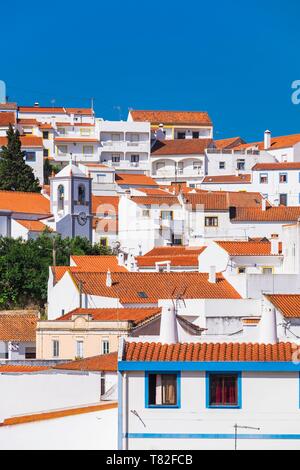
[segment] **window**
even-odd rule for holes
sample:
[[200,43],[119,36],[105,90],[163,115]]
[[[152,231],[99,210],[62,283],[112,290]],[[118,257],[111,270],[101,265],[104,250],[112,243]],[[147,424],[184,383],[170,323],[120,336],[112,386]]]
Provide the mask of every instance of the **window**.
[[150,216],[150,210],[148,209],[143,209],[142,212],[142,217],[145,218],[149,218]]
[[83,344],[84,344],[82,340],[77,340],[76,343],[76,357],[79,358],[83,358]]
[[59,341],[57,340],[53,340],[52,343],[52,348],[53,356],[54,358],[58,358],[59,356]]
[[36,359],[36,348],[34,347],[26,347],[25,350],[25,359]]
[[90,136],[91,132],[91,129],[89,128],[81,128],[80,130],[80,134],[83,136]]
[[287,173],[280,173],[279,176],[279,183],[287,183],[288,181],[288,177]]
[[139,140],[139,134],[131,134],[130,137],[130,142],[139,142],[140,138]]
[[112,155],[112,162],[115,163],[120,163],[120,154],[116,154]]
[[161,374],[153,373],[147,373],[145,379],[146,377],[146,407],[180,407],[180,377],[179,373],[165,373]]
[[108,241],[106,237],[101,237],[100,240],[100,245],[106,247],[108,245]]
[[205,217],[205,227],[218,227],[218,217]]
[[49,149],[43,149],[43,156],[44,158],[48,158],[49,154]]
[[199,139],[199,132],[198,131],[194,131],[192,134],[193,139]]
[[238,159],[237,162],[237,170],[245,170],[245,160],[243,159]]
[[63,185],[59,185],[58,188],[57,193],[58,207],[58,211],[63,211],[64,209],[64,187]]
[[273,273],[273,267],[263,267],[262,270],[262,274],[267,275],[272,275]]
[[86,156],[94,155],[93,154],[94,151],[93,146],[83,146],[83,154]]
[[161,219],[164,220],[173,220],[173,212],[171,211],[161,211]]
[[43,139],[48,140],[49,138],[49,131],[43,131],[42,136],[43,134]]
[[138,297],[142,299],[147,299],[148,297],[147,293],[146,293],[142,291],[143,292],[137,292]]
[[57,152],[58,156],[65,156],[67,154],[68,150],[68,149],[67,145],[60,145],[58,146],[57,147]]
[[132,154],[131,157],[131,163],[138,163],[140,158],[139,155]]
[[207,378],[207,407],[226,408],[241,408],[241,377],[239,373],[208,373]]
[[219,169],[225,169],[226,167],[226,163],[224,161],[220,161],[219,164]]
[[102,340],[102,354],[109,354],[109,340]]
[[26,162],[35,162],[36,160],[36,153],[33,151],[26,151]]
[[57,130],[58,134],[63,135],[67,134],[66,133],[66,129],[64,128],[58,128]]
[[156,170],[158,170],[158,171],[165,168],[165,163],[163,162],[160,162],[156,163]]
[[78,190],[78,203],[82,205],[86,204],[85,203],[86,196],[85,191],[85,186],[83,185],[79,185]]
[[282,194],[284,193],[280,194],[279,195],[279,204],[285,206],[287,206],[287,194]]
[[260,183],[261,184],[267,184],[268,182],[268,174],[266,173],[260,173],[259,177]]
[[196,171],[198,171],[202,169],[202,162],[194,161],[193,164],[193,169]]
[[117,142],[121,141],[121,134],[117,133],[114,133],[110,136],[112,137],[112,141]]
[[186,133],[184,132],[178,132],[177,134],[177,138],[182,140],[183,139],[187,138],[186,137]]

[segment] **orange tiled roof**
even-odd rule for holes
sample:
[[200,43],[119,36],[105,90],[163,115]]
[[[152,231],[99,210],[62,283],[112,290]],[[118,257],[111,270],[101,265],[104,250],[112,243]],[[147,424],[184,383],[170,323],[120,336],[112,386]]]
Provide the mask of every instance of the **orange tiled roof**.
[[50,201],[45,197],[39,193],[20,192],[14,191],[0,191],[0,206],[1,210],[8,210],[17,213],[23,213],[50,216]]
[[69,137],[56,137],[55,140],[55,142],[67,142],[92,143],[99,143],[99,139],[91,138],[87,138]]
[[5,103],[0,103],[0,109],[17,110],[18,106],[17,107],[17,103],[9,102]]
[[23,119],[18,119],[18,124],[23,125],[35,126],[39,125],[38,121],[36,119],[32,118],[23,118],[25,119],[21,118]]
[[201,192],[196,193],[185,193],[185,200],[186,204],[191,205],[193,210],[199,209],[201,205],[205,211],[228,211],[229,207],[229,202],[226,193],[210,192],[212,193]]
[[221,183],[232,184],[244,184],[251,183],[251,174],[242,174],[240,175],[225,175],[207,176],[203,179],[202,184],[211,184],[216,183],[223,184]]
[[[31,135],[27,135],[23,136],[20,136],[20,137],[22,148],[34,148],[32,147],[42,148],[43,146],[43,141],[42,137],[39,137]],[[0,137],[0,147],[2,146],[6,146],[7,144],[7,137]]]
[[237,361],[256,362],[288,362],[292,361],[293,349],[293,344],[289,343],[278,343],[273,345],[244,343],[196,343],[182,344],[164,345],[160,343],[141,343],[127,342],[125,346],[125,351],[123,360],[130,361],[136,361],[151,362],[155,361],[180,362],[190,361],[201,362],[239,362]]
[[19,112],[22,113],[26,113],[47,114],[74,114],[89,115],[89,116],[93,115],[93,113],[92,109],[88,108],[74,108],[54,107],[50,107],[30,106],[20,106],[19,108]]
[[165,195],[160,196],[156,195],[144,196],[133,196],[132,195],[131,200],[137,204],[146,205],[166,205],[171,206],[180,204],[178,198],[175,196],[170,195],[166,193]]
[[100,273],[101,271],[106,273],[109,269],[112,272],[127,272],[127,269],[123,266],[118,266],[118,260],[116,256],[87,255],[83,256],[72,255],[71,257],[74,262],[78,268],[83,271],[96,272]]
[[88,309],[78,308],[66,314],[53,321],[67,321],[71,320],[73,315],[90,315],[93,321],[106,322],[118,321],[131,322],[136,325],[149,319],[160,314],[162,309],[158,308],[102,308]]
[[137,263],[139,267],[154,267],[156,262],[170,261],[172,266],[182,266],[193,267],[198,266],[198,257],[206,248],[205,246],[197,248],[191,248],[183,246],[184,247],[161,247],[155,248],[148,253],[143,256],[136,257]]
[[300,295],[294,294],[275,294],[273,295],[266,295],[267,298],[274,306],[277,309],[282,313],[284,317],[289,318],[300,318]]
[[130,111],[132,117],[134,121],[150,122],[152,124],[166,124],[190,125],[194,125],[199,126],[206,125],[211,126],[212,124],[211,120],[207,112],[180,111],[168,111],[134,110]]
[[82,359],[58,365],[53,368],[56,369],[61,370],[88,371],[98,372],[107,371],[113,371],[111,372],[117,371],[118,361],[118,352],[114,352],[105,355],[101,355]]
[[[231,242],[227,241],[217,241],[215,242],[232,256],[275,256],[271,254],[271,243],[267,242],[245,241],[235,241]],[[282,244],[280,244],[280,253],[282,248]]]
[[240,137],[232,137],[234,138],[230,138],[214,140],[214,143],[217,149],[230,149],[237,146],[238,145],[243,144],[246,142]]
[[252,169],[254,171],[261,171],[266,170],[264,171],[273,170],[279,170],[277,171],[284,170],[300,170],[300,162],[277,162],[273,163],[259,163],[255,165]]
[[17,365],[1,365],[0,363],[0,374],[3,373],[32,373],[42,371],[49,370],[49,367],[45,366]]
[[37,317],[31,314],[25,315],[0,315],[0,341],[10,341],[31,342],[35,342],[36,335],[36,331]]
[[213,141],[210,139],[178,139],[176,140],[171,140],[157,141],[154,145],[151,150],[151,156],[154,157],[164,155],[204,155],[205,151],[210,145]]
[[92,213],[95,214],[102,214],[103,216],[103,212],[108,212],[108,214],[113,214],[117,215],[118,213],[119,200],[120,200],[119,196],[98,196],[92,195]]
[[149,304],[156,304],[159,299],[173,299],[175,294],[184,292],[185,298],[190,299],[195,298],[199,299],[212,298],[237,299],[241,297],[229,282],[225,280],[221,274],[217,275],[217,281],[215,284],[208,282],[208,274],[192,272],[151,273],[129,272],[118,272],[112,273],[112,287],[106,287],[106,273],[80,272],[75,272],[72,276],[76,284],[83,283],[83,291],[91,295],[115,298],[119,298],[122,304],[140,303]]
[[152,249],[152,250],[145,254],[145,256],[149,257],[164,256],[169,256],[167,255],[176,256],[185,255],[189,256],[193,255],[197,255],[197,256],[202,253],[206,247],[202,246],[197,247],[181,246],[162,246],[160,247],[156,247]]
[[53,126],[51,124],[47,123],[39,123],[39,128],[42,130],[49,130],[53,129]]
[[300,217],[300,206],[294,206],[290,207],[286,206],[279,206],[277,207],[269,207],[264,211],[259,207],[237,207],[234,214],[232,214],[231,221],[236,222],[254,221],[263,222],[296,222]]
[[29,423],[61,418],[65,417],[72,416],[106,410],[110,409],[117,408],[118,404],[114,402],[108,403],[101,403],[96,405],[92,405],[83,407],[66,409],[26,415],[18,416],[6,419],[5,419],[3,423],[0,423],[0,427],[16,425]]
[[[277,149],[293,147],[295,145],[300,142],[300,134],[292,134],[294,135],[281,136],[272,138],[271,141],[271,146],[269,150],[275,150]],[[264,142],[262,141],[260,142],[248,143],[236,146],[235,148],[239,150],[241,149],[245,149],[254,147],[261,151],[264,150]]]
[[115,180],[118,185],[139,186],[147,186],[158,187],[158,186],[155,180],[148,176],[140,174],[128,174],[116,173],[115,178]]
[[16,116],[14,112],[8,112],[4,111],[6,112],[0,112],[0,127],[8,127],[10,123],[11,124],[14,125],[16,122]]
[[47,228],[47,226],[40,221],[38,220],[28,220],[16,219],[17,224],[18,223],[30,231],[41,232],[45,231]]

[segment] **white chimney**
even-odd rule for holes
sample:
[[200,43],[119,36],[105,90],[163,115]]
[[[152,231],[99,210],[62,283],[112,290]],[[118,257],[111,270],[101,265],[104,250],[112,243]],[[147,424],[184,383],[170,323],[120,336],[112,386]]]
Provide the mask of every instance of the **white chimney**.
[[39,107],[39,102],[35,102],[34,105],[34,107]]
[[209,271],[209,281],[210,283],[215,284],[216,282],[216,266],[210,266]]
[[120,266],[124,266],[124,253],[120,252],[118,255],[118,265]]
[[274,255],[279,255],[279,238],[278,234],[272,234],[271,237],[271,254]]
[[112,287],[112,279],[110,270],[107,271],[106,282],[106,287]]
[[271,145],[271,132],[268,130],[266,130],[264,134],[264,150],[266,150],[270,149]]
[[75,114],[71,113],[70,118],[70,122],[73,127],[74,124],[74,115]]
[[262,208],[261,206],[262,210],[262,211],[266,211],[267,205],[267,201],[263,196],[262,201]]
[[163,344],[171,344],[178,343],[178,334],[176,314],[175,308],[173,304],[172,304],[162,306],[161,320],[160,329],[160,342]]
[[266,344],[276,344],[278,341],[277,332],[276,317],[276,313],[275,308],[270,305],[271,304],[264,303],[262,307],[262,316],[258,326],[259,330],[259,342]]

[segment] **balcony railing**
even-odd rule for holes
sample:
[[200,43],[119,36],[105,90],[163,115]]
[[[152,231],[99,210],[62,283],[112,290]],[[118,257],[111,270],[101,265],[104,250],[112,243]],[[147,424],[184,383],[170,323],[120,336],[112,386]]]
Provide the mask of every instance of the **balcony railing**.
[[241,155],[256,155],[254,156],[260,155],[261,152],[259,150],[247,149],[241,149],[237,150],[233,149],[221,149],[209,148],[207,149],[206,150],[207,154],[214,154]]

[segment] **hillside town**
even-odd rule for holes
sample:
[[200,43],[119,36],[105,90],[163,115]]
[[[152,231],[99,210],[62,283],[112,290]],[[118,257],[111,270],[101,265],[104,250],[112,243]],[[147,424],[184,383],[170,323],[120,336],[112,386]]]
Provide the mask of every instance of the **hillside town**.
[[[23,245],[44,243],[45,236],[50,244],[44,297],[38,303],[15,300],[0,293],[0,388],[3,398],[0,402],[0,449],[109,449],[116,450],[189,449],[300,449],[299,389],[300,373],[300,134],[274,136],[271,130],[261,129],[261,141],[248,142],[241,136],[215,137],[214,123],[207,111],[129,110],[126,121],[110,121],[97,116],[93,108],[46,107],[36,101],[32,106],[11,102],[0,96],[0,167],[13,142],[19,142],[24,159],[37,183],[37,191],[0,189],[0,238]],[[62,264],[58,258],[58,243],[83,238],[91,249],[88,253],[70,252]],[[25,284],[21,276],[17,284]]]

